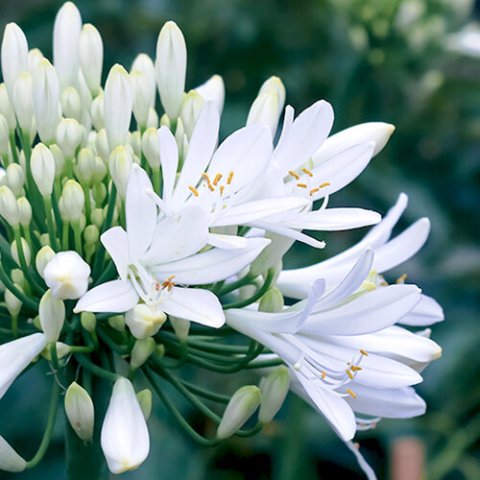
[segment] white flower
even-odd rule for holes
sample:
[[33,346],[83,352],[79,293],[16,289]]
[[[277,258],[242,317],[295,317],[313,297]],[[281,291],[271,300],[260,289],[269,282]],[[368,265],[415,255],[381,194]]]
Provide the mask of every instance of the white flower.
[[[340,437],[347,442],[352,438],[358,425],[365,426],[369,422],[355,417],[354,411],[362,413],[369,409],[385,416],[406,416],[406,411],[397,411],[379,406],[382,397],[390,398],[388,391],[400,389],[405,392],[407,387],[421,382],[422,378],[410,364],[414,362],[427,363],[440,356],[441,351],[437,344],[425,337],[413,334],[394,325],[410,312],[421,300],[420,290],[415,285],[393,285],[372,290],[361,287],[370,272],[374,254],[368,249],[360,257],[356,264],[335,289],[325,294],[325,282],[321,280],[315,281],[307,299],[277,314],[235,309],[227,310],[227,322],[230,326],[262,343],[282,359],[290,368],[294,385],[325,417]],[[357,401],[365,391],[369,393],[357,405]]]
[[219,301],[213,293],[203,289],[178,287],[172,282],[189,285],[202,285],[225,279],[241,270],[251,262],[268,243],[265,239],[246,239],[243,247],[233,251],[218,249],[198,253],[208,242],[208,224],[200,207],[185,208],[182,213],[157,220],[157,209],[151,194],[152,185],[147,175],[138,165],[134,164],[131,171],[126,194],[126,215],[127,231],[120,227],[114,227],[103,234],[100,239],[115,263],[120,279],[102,284],[89,291],[76,305],[75,311],[112,312],[125,312],[135,307],[139,300],[152,307],[157,306],[169,315],[214,327],[221,327],[224,322],[224,315]]
[[81,257],[77,252],[73,251],[59,252],[48,262],[43,272],[43,276],[46,284],[52,291],[52,295],[58,299],[78,299],[87,291],[90,272],[90,267]]
[[18,376],[31,362],[34,358],[38,356],[45,347],[47,343],[46,336],[42,333],[35,333],[4,344],[0,346],[0,397],[1,399],[10,386]]
[[26,462],[10,445],[1,435],[0,438],[0,470],[11,472],[21,472],[25,470],[26,466]]
[[116,381],[103,424],[101,434],[101,446],[111,472],[117,474],[136,469],[148,456],[150,445],[149,434],[145,419],[131,383],[124,377]]
[[15,82],[21,73],[27,71],[28,67],[28,44],[24,33],[16,23],[8,23],[5,28],[1,49],[1,57],[2,73],[9,96],[11,101],[13,97],[13,90]]
[[205,102],[213,102],[217,109],[220,116],[222,112],[224,104],[225,94],[225,87],[224,82],[221,76],[217,75],[213,75],[209,80],[194,89],[201,95]]

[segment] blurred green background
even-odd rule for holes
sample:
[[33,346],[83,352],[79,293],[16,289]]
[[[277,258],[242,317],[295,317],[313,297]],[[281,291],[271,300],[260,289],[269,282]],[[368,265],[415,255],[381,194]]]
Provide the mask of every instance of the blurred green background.
[[[331,205],[362,206],[385,212],[402,190],[410,195],[410,202],[402,227],[422,216],[430,217],[433,227],[430,239],[420,254],[391,276],[395,278],[404,272],[444,306],[447,321],[433,328],[433,338],[444,346],[444,357],[427,369],[424,383],[418,389],[429,404],[427,416],[409,421],[383,420],[376,430],[358,435],[364,451],[381,478],[390,478],[390,451],[397,436],[416,435],[426,446],[427,479],[480,479],[480,354],[479,298],[480,291],[480,58],[457,51],[456,34],[475,21],[475,6],[471,0],[199,0],[77,0],[84,22],[94,23],[103,36],[105,47],[105,71],[116,61],[129,67],[138,52],[154,55],[157,34],[165,20],[174,19],[185,33],[189,55],[187,84],[190,89],[219,72],[225,79],[227,94],[222,130],[224,135],[245,123],[249,106],[262,82],[271,75],[281,76],[287,88],[287,101],[299,111],[321,97],[331,102],[336,111],[335,131],[361,122],[381,120],[395,124],[397,131],[386,149],[353,184],[333,197]],[[256,438],[231,440],[217,449],[205,450],[192,444],[166,415],[160,404],[150,422],[153,440],[150,458],[138,471],[122,476],[126,479],[268,479],[363,478],[353,458],[318,415],[292,396],[284,407],[278,421]],[[25,456],[33,453],[41,437],[48,395],[45,374],[32,368],[1,401],[0,431]],[[13,20],[25,30],[31,47],[38,47],[51,59],[51,39],[55,13],[63,2],[55,0],[0,0],[0,27]],[[288,265],[305,265],[335,253],[358,239],[364,232],[350,232],[325,235],[328,245],[323,252],[296,246],[286,261]],[[64,479],[62,419],[46,460],[36,469],[14,477],[1,473],[0,478],[39,479]],[[231,393],[239,386],[238,378],[216,378],[212,380]],[[208,432],[211,426],[192,416],[195,426]],[[207,372],[195,372],[198,379],[212,376]]]

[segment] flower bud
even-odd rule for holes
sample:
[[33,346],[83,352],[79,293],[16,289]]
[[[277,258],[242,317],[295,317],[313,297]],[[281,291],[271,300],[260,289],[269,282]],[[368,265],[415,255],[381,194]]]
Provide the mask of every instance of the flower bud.
[[63,116],[67,118],[72,118],[80,122],[82,121],[82,101],[79,92],[73,87],[71,86],[64,89],[61,96],[61,104],[62,108]]
[[93,125],[95,130],[99,131],[105,128],[104,113],[104,95],[102,90],[95,98],[92,102],[90,110],[91,117]]
[[146,79],[148,83],[149,104],[154,108],[156,91],[156,86],[155,67],[153,62],[151,58],[146,54],[142,53],[137,56],[134,61],[131,68],[132,73],[134,70],[142,72]]
[[201,95],[205,102],[213,101],[218,110],[219,114],[221,114],[223,109],[225,96],[225,88],[223,80],[221,76],[217,75],[213,75],[208,81],[194,89]]
[[70,85],[74,85],[77,79],[79,68],[79,43],[82,24],[81,15],[74,3],[67,1],[60,9],[57,14],[54,25],[53,54],[55,68],[56,68],[62,89]]
[[0,112],[4,117],[7,122],[10,132],[16,128],[16,120],[15,113],[11,105],[11,103],[6,87],[3,82],[0,86]]
[[83,233],[86,245],[94,245],[98,243],[100,234],[98,227],[95,225],[88,225],[85,229]]
[[176,335],[179,340],[184,341],[187,339],[191,323],[192,322],[179,318],[170,315],[169,318],[173,328]]
[[52,153],[54,159],[55,165],[55,176],[56,178],[60,178],[63,173],[65,165],[65,158],[63,153],[59,146],[56,144],[52,144],[49,148]]
[[144,133],[142,137],[142,150],[149,164],[152,169],[160,169],[160,162],[159,143],[158,132],[156,128],[148,128]]
[[42,60],[46,59],[40,49],[36,48],[34,48],[29,50],[27,58],[28,71],[33,75],[36,69]]
[[159,124],[159,120],[158,115],[155,109],[154,108],[150,108],[146,127],[149,128],[153,128],[157,129]]
[[39,312],[40,324],[48,342],[55,342],[58,340],[65,321],[65,307],[63,301],[53,297],[51,289],[50,289],[45,292],[40,301],[39,308]]
[[80,318],[82,328],[91,333],[96,330],[96,325],[97,323],[95,314],[90,312],[82,312]]
[[22,197],[17,199],[17,203],[19,215],[19,221],[22,226],[28,227],[31,221],[32,217],[32,209],[30,203],[26,197]]
[[142,151],[141,142],[141,135],[139,131],[135,131],[133,132],[129,132],[128,139],[128,144],[131,148],[133,150],[134,156],[140,158],[141,156]]
[[179,28],[173,21],[169,21],[164,26],[160,32],[157,43],[156,54],[156,77],[161,101],[166,113],[172,120],[179,116],[185,88],[186,66],[187,54],[185,42],[182,32]]
[[52,291],[53,297],[60,299],[78,299],[87,291],[90,272],[90,267],[81,257],[77,252],[74,251],[58,252],[46,266],[43,273],[45,282]]
[[22,72],[28,71],[28,44],[24,33],[19,26],[14,23],[8,23],[5,28],[1,48],[1,62],[3,78],[7,88],[10,98],[13,99],[13,91],[15,83]]
[[103,63],[103,42],[100,34],[96,28],[90,24],[85,24],[82,29],[80,36],[79,51],[81,69],[87,84],[93,96],[97,95],[100,89],[101,78]]
[[89,148],[82,148],[77,156],[77,160],[76,173],[79,180],[86,185],[90,185],[92,181],[92,178],[95,172],[95,156],[93,151]]
[[46,58],[40,61],[33,74],[32,86],[33,90],[33,103],[36,125],[41,141],[49,144],[55,137],[56,131],[60,118],[59,106],[60,104],[60,87],[58,77],[55,69]]
[[153,108],[152,96],[149,90],[150,85],[148,79],[142,71],[137,70],[133,70],[130,75],[131,82],[133,90],[133,112],[137,123],[142,129],[146,126],[150,108]]
[[133,162],[133,157],[128,148],[121,146],[117,146],[112,152],[109,159],[109,167],[111,176],[119,194],[122,198],[125,196],[127,184]]
[[[94,172],[92,176],[92,183],[98,188],[103,188],[104,191],[106,196],[105,184],[101,183],[104,178],[107,174],[107,167],[105,163],[100,156],[95,156],[95,168]],[[100,201],[96,203],[103,203],[104,196]],[[95,188],[94,191],[95,193]]]
[[[13,317],[17,317],[22,307],[22,303],[11,291],[7,289],[4,294],[5,303],[9,314]],[[23,288],[19,285],[15,284],[16,288],[22,292],[23,292]]]
[[51,150],[41,143],[39,143],[32,149],[31,160],[31,170],[33,178],[42,196],[49,196],[52,194],[55,177],[55,160]]
[[0,156],[8,155],[10,151],[9,134],[9,126],[7,121],[4,115],[0,112]]
[[125,330],[125,319],[124,315],[114,315],[116,316],[109,317],[108,320],[109,325],[116,330],[120,332],[124,332]]
[[91,223],[95,225],[96,227],[100,229],[103,225],[104,219],[103,209],[99,208],[95,208],[91,213],[90,218]]
[[94,407],[92,399],[85,389],[75,382],[72,382],[66,392],[64,401],[65,411],[70,424],[80,439],[86,442],[92,439],[94,427]]
[[83,210],[85,202],[85,196],[82,187],[74,180],[70,179],[64,184],[61,197],[59,201],[59,208],[63,220],[73,222],[80,220]]
[[104,118],[108,141],[110,151],[120,145],[124,145],[127,141],[133,105],[133,92],[130,77],[124,68],[120,65],[116,64],[112,68],[109,73],[105,86],[104,95]]
[[25,470],[27,464],[25,460],[14,450],[2,436],[0,436],[0,470],[8,472],[16,473],[21,472]]
[[154,351],[156,345],[154,339],[150,337],[142,339],[136,340],[133,348],[131,354],[130,363],[131,369],[137,369],[146,362],[151,355]]
[[104,161],[108,160],[110,153],[110,149],[108,143],[107,134],[105,129],[101,129],[97,134],[95,138],[95,148],[97,153]]
[[29,72],[25,71],[18,76],[13,88],[13,99],[12,103],[16,116],[19,127],[25,132],[28,133],[31,128],[33,120],[33,101],[32,80],[32,76]]
[[52,248],[48,245],[41,248],[38,252],[35,259],[35,265],[37,270],[39,274],[43,279],[44,276],[44,270],[46,266],[55,255],[55,253]]
[[202,96],[195,90],[191,90],[185,97],[183,103],[181,111],[181,117],[185,130],[187,134],[188,138],[191,138],[192,133],[199,115],[204,105],[204,100]]
[[284,299],[282,294],[280,290],[276,287],[271,287],[262,297],[260,301],[259,307],[259,311],[264,312],[275,313],[282,312],[284,305]]
[[29,285],[26,281],[25,276],[22,270],[18,268],[15,268],[11,270],[10,275],[12,280],[14,284],[18,284],[19,285],[24,289],[26,285]]
[[[29,264],[31,259],[31,252],[30,247],[27,241],[22,237],[21,238],[21,242],[22,248],[26,263]],[[14,240],[11,244],[11,254],[13,258],[18,265],[20,265],[20,260],[19,258],[17,244]]]
[[279,366],[272,371],[268,376],[263,378],[260,384],[262,398],[259,413],[259,421],[264,424],[269,423],[274,417],[280,409],[289,391],[290,378],[288,368],[285,366]]
[[6,181],[8,185],[15,195],[19,195],[22,191],[25,181],[25,174],[23,169],[20,165],[16,164],[10,164],[6,170]]
[[76,149],[80,144],[82,140],[82,129],[79,123],[74,118],[64,118],[59,123],[56,130],[56,140],[58,145],[66,157],[73,157]]
[[264,236],[272,241],[265,249],[263,249],[259,256],[255,259],[250,268],[250,272],[253,277],[259,276],[264,273],[269,269],[279,264],[285,254],[293,244],[295,240],[275,234],[269,232]]
[[125,314],[125,322],[129,328],[134,337],[138,339],[145,339],[154,335],[157,333],[166,320],[166,314],[157,306],[151,306],[144,304],[139,304]]
[[0,188],[0,215],[13,227],[17,226],[19,222],[19,215],[17,202],[14,194],[8,186],[2,185]]
[[148,389],[144,389],[136,394],[136,396],[143,414],[146,421],[147,420],[148,420],[151,414],[152,410],[152,394],[150,390]]
[[[55,344],[55,349],[57,360],[65,357],[71,353],[71,346],[61,342],[56,341]],[[50,348],[48,346],[42,351],[42,356],[48,361],[52,361],[52,356]],[[41,329],[40,321],[38,315],[34,320],[34,324],[37,328]]]
[[248,421],[248,420],[259,406],[261,401],[261,391],[257,386],[250,385],[242,387],[234,393],[226,408],[221,421],[218,427],[217,436],[220,439],[225,439],[231,436]]

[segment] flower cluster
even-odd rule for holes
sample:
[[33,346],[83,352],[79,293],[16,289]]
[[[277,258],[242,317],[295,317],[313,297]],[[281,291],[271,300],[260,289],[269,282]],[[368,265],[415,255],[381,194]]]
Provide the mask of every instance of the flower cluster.
[[[78,9],[69,1],[59,10],[54,27],[53,64],[37,49],[29,49],[24,33],[16,24],[7,24],[0,53],[4,83],[0,85],[0,154],[3,166],[0,183],[1,251],[0,279],[4,288],[4,306],[0,307],[0,396],[37,357],[49,363],[54,374],[51,406],[44,439],[36,456],[27,462],[0,436],[0,470],[19,471],[36,466],[46,450],[62,392],[69,431],[85,442],[99,442],[111,473],[119,473],[136,468],[147,458],[150,443],[147,423],[152,407],[152,390],[187,433],[202,444],[211,446],[235,434],[252,435],[273,419],[291,388],[324,416],[343,441],[349,442],[358,429],[374,427],[381,417],[404,418],[422,414],[426,406],[411,386],[420,383],[422,369],[442,352],[429,337],[429,329],[413,332],[400,325],[425,327],[443,318],[440,306],[402,278],[390,286],[383,274],[417,253],[427,238],[430,223],[424,218],[391,240],[391,232],[407,204],[404,194],[383,220],[378,213],[358,208],[328,208],[328,197],[354,180],[386,143],[394,128],[384,123],[364,123],[328,137],[333,123],[333,109],[326,101],[317,102],[296,116],[292,106],[285,106],[284,84],[275,76],[265,81],[252,104],[245,125],[219,142],[219,128],[225,93],[222,78],[216,75],[202,85],[185,93],[187,53],[184,37],[175,23],[167,22],[159,33],[155,60],[140,53],[128,71],[120,65],[112,66],[102,87],[103,42],[94,26],[83,23]],[[316,249],[326,244],[303,231],[341,230],[376,225],[359,244],[325,261],[302,269],[282,271],[282,258],[296,240]],[[251,368],[264,375],[258,385],[243,385],[231,396],[212,392],[181,377],[181,366],[193,365],[226,375]],[[217,435],[209,440],[191,427],[162,386],[167,382],[218,426]],[[96,399],[106,382],[112,395],[104,418],[97,418]],[[133,385],[147,382],[148,388],[136,393]],[[164,114],[156,113],[157,91]],[[203,400],[213,401],[224,410],[209,407]]]

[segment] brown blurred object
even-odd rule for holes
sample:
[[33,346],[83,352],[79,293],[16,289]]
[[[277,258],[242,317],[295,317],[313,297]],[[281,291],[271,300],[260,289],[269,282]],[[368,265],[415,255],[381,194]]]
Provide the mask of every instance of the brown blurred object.
[[393,443],[391,450],[391,480],[425,480],[424,466],[425,462],[425,452],[423,443],[418,437],[405,437],[401,438],[397,438]]

